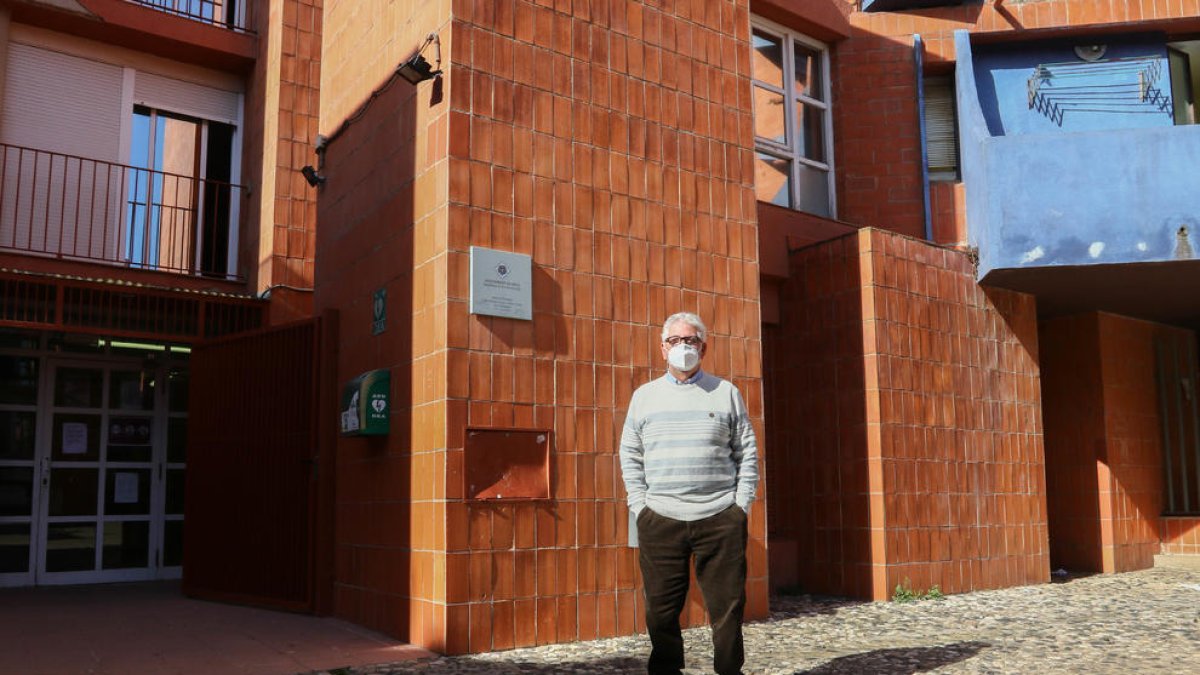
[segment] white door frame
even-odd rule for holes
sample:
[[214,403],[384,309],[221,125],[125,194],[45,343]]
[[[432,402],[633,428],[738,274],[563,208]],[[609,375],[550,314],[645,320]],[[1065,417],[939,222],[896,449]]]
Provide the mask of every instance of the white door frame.
[[[167,474],[185,468],[183,463],[168,464],[169,419],[185,417],[186,413],[172,413],[168,406],[168,379],[172,370],[187,365],[165,359],[152,359],[114,354],[67,354],[48,351],[44,344],[38,350],[15,350],[11,353],[37,358],[39,366],[35,449],[32,464],[32,511],[29,517],[20,516],[6,519],[7,524],[27,519],[31,532],[30,568],[24,573],[0,574],[0,587],[95,583],[180,578],[182,569],[179,563],[169,567],[163,565],[165,522],[182,520],[182,513],[167,514]],[[89,570],[46,572],[49,536],[55,523],[78,523],[94,525],[93,562]],[[49,516],[54,471],[68,468],[94,469],[97,486],[94,513],[76,516]],[[147,561],[145,567],[104,569],[104,524],[125,521],[147,522]],[[99,415],[99,421],[87,433],[97,433],[95,454],[77,462],[53,456],[55,414]],[[55,405],[55,383],[61,368],[83,368],[101,372],[101,394],[98,408],[77,408]],[[108,451],[111,422],[116,418],[151,420],[149,456],[133,456],[134,461],[111,461]],[[114,372],[148,372],[154,380],[151,410],[118,408],[109,400]],[[133,484],[137,501],[146,500],[146,513],[124,515],[105,513],[105,504],[116,505],[105,496],[120,469],[139,478]],[[133,448],[145,444],[139,439],[125,442]],[[23,466],[27,460],[5,462],[7,466]],[[136,485],[147,479],[149,486]]]

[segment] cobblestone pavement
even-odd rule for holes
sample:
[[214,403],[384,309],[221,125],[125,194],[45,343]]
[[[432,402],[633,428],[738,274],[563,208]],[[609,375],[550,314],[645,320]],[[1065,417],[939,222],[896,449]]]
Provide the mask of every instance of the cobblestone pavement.
[[[1069,578],[1049,584],[963,594],[909,603],[870,603],[806,596],[773,598],[771,619],[746,625],[746,673],[895,674],[936,673],[1200,673],[1200,569],[1161,567],[1132,573]],[[449,657],[332,671],[338,675],[517,673],[642,673],[650,645],[644,634],[629,637],[522,649],[473,656]],[[711,642],[707,628],[686,631],[687,674],[711,673]]]

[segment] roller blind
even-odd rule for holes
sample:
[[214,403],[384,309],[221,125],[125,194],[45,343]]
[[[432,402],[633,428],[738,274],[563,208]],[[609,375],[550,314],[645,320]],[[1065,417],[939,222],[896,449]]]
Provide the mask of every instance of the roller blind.
[[119,161],[122,118],[124,114],[121,103],[123,72],[121,67],[18,43],[9,43],[9,70],[4,93],[2,138],[5,143],[112,162]]
[[926,148],[931,178],[954,179],[958,178],[958,136],[956,118],[955,93],[952,79],[943,77],[925,79],[925,104]]

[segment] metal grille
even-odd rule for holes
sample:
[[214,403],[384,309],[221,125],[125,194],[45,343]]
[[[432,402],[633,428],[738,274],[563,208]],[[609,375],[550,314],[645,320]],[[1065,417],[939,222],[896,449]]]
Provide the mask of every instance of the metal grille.
[[190,19],[243,32],[252,32],[251,0],[128,0],[131,2],[153,8]]
[[1161,431],[1163,442],[1163,465],[1165,488],[1165,512],[1169,515],[1200,515],[1200,406],[1196,384],[1197,370],[1196,346],[1194,342],[1170,338],[1160,338],[1155,344],[1159,393]]
[[190,294],[69,279],[38,279],[0,274],[0,322],[31,327],[117,336],[188,341],[246,332],[260,328],[264,322],[266,303],[258,299]]
[[312,609],[313,591],[315,472],[312,467],[318,453],[320,322],[316,320],[198,345],[192,352],[191,403],[189,422],[184,588],[191,595],[303,610]]
[[54,284],[29,280],[7,279],[0,277],[0,321],[22,324],[56,324],[56,308],[58,304],[58,287]]

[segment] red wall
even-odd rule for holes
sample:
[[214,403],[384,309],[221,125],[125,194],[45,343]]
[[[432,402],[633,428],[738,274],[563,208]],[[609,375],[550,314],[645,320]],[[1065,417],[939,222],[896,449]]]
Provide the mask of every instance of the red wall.
[[1163,537],[1161,553],[1167,554],[1200,555],[1200,518],[1190,517],[1168,517],[1161,520]]
[[1100,505],[1097,470],[1097,455],[1102,452],[1105,439],[1104,405],[1097,314],[1088,314],[1045,321],[1040,326],[1039,337],[1042,359],[1043,412],[1045,427],[1047,493],[1052,568],[1079,571],[1102,571]]
[[1163,427],[1155,344],[1186,353],[1196,336],[1190,331],[1101,312],[1046,321],[1040,329],[1046,344],[1044,383],[1052,553],[1054,567],[1111,573],[1152,567],[1154,555],[1160,552],[1196,552],[1194,519],[1161,517],[1164,507]]
[[[641,629],[644,612],[635,550],[626,546],[628,518],[615,447],[633,388],[660,374],[662,365],[657,348],[662,321],[674,311],[695,310],[709,323],[712,337],[706,369],[739,385],[760,432],[762,415],[758,245],[750,167],[752,146],[748,72],[738,54],[749,53],[747,0],[672,3],[552,3],[546,2],[454,3],[454,85],[451,91],[445,354],[449,376],[447,414],[449,474],[463,472],[463,427],[531,426],[553,430],[551,500],[534,503],[475,504],[448,490],[447,609],[452,651],[476,651],[627,634]],[[534,266],[533,320],[529,322],[468,314],[468,258],[471,245],[529,254]],[[751,514],[748,616],[764,617],[767,610],[765,523],[760,502]],[[690,625],[703,621],[703,605],[694,593],[685,614]]]
[[781,326],[768,334],[773,365],[766,382],[773,399],[769,440],[776,451],[768,463],[767,479],[772,493],[789,495],[771,502],[771,552],[774,584],[883,600],[901,583],[922,591],[935,584],[948,593],[1048,581],[1049,571],[1035,307],[1030,295],[979,288],[966,255],[873,228],[792,255],[792,274],[782,293]]
[[771,583],[774,588],[801,587],[810,592],[871,598],[869,499],[863,339],[863,288],[858,235],[850,235],[797,251],[790,256],[791,273],[778,292],[782,300],[779,325],[764,327],[764,362],[770,366],[764,374],[768,438],[772,452],[767,464]]
[[[344,439],[339,443],[338,614],[435,650],[458,653],[630,634],[640,628],[643,612],[635,549],[627,547],[627,513],[615,446],[632,390],[662,372],[657,350],[662,321],[674,311],[697,311],[711,327],[706,369],[739,385],[760,433],[762,410],[758,243],[752,190],[749,79],[736,53],[749,53],[746,0],[669,5],[633,3],[550,3],[519,0],[499,3],[454,2],[441,34],[444,75],[437,84],[396,84],[377,96],[361,116],[350,114],[387,76],[365,45],[402,58],[412,49],[372,25],[437,23],[432,4],[396,3],[383,21],[353,2],[330,7],[326,14],[326,108],[354,121],[329,146],[321,209],[318,307],[342,310],[341,381],[370,368],[389,368],[393,379],[392,434],[379,440]],[[553,432],[549,500],[471,502],[463,484],[467,428],[532,427]],[[526,321],[469,314],[471,245],[531,255],[533,320]],[[756,619],[767,614],[765,519],[761,502],[751,512],[747,615]],[[388,288],[388,331],[370,335],[370,293]],[[693,594],[685,618],[692,625],[704,620],[700,595]],[[374,82],[359,73],[383,71]]]

